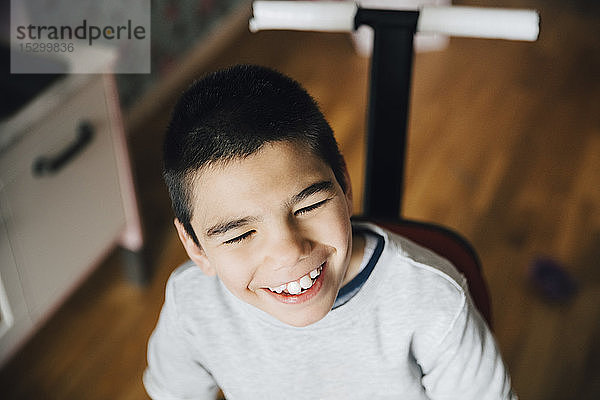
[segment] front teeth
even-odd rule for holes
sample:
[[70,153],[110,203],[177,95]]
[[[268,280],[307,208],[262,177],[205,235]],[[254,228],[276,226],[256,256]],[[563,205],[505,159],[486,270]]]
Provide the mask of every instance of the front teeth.
[[322,265],[304,276],[299,279],[300,280],[290,282],[274,288],[270,288],[268,289],[274,292],[280,294],[285,291],[292,295],[296,295],[301,293],[303,289],[306,290],[312,287],[314,283],[314,279],[319,276],[322,269]]
[[302,289],[309,289],[313,284],[313,282],[309,275],[307,274],[300,279],[299,284]]
[[300,293],[302,289],[300,283],[296,281],[292,281],[287,284],[287,290],[290,294],[295,295]]

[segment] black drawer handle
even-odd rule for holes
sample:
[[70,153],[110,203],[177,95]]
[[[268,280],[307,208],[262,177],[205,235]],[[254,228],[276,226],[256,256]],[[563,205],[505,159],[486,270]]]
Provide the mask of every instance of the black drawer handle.
[[77,155],[81,152],[91,143],[94,133],[94,129],[92,125],[89,121],[82,121],[77,128],[77,136],[73,142],[71,143],[58,154],[54,156],[41,156],[36,159],[33,164],[33,172],[35,176],[40,177],[55,174]]

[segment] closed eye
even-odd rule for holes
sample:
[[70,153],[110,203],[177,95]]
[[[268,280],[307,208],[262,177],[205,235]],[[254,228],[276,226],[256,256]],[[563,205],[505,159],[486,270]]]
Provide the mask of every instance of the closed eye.
[[306,207],[300,209],[294,212],[294,215],[297,216],[303,215],[319,208],[332,199],[326,199]]
[[254,232],[255,234],[255,230],[252,230],[236,237],[223,242],[225,244],[233,244],[241,242],[246,239],[250,237]]

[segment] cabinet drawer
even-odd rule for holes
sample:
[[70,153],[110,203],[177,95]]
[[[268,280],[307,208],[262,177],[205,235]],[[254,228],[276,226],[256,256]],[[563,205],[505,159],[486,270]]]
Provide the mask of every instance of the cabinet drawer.
[[[41,121],[2,157],[0,168],[4,194],[8,205],[7,228],[22,282],[24,295],[33,317],[38,317],[51,307],[86,273],[92,263],[111,245],[125,224],[116,164],[102,78],[98,76],[54,113]],[[78,130],[82,122],[88,123],[93,133],[90,140],[78,144]]]

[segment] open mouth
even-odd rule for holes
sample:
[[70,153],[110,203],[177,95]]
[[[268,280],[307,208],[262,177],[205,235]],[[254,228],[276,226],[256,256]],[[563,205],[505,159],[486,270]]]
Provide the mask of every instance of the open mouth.
[[318,292],[322,285],[323,270],[326,268],[326,261],[323,264],[308,273],[297,280],[286,283],[274,288],[264,288],[267,292],[275,296],[279,300],[286,303],[298,303],[307,300]]

